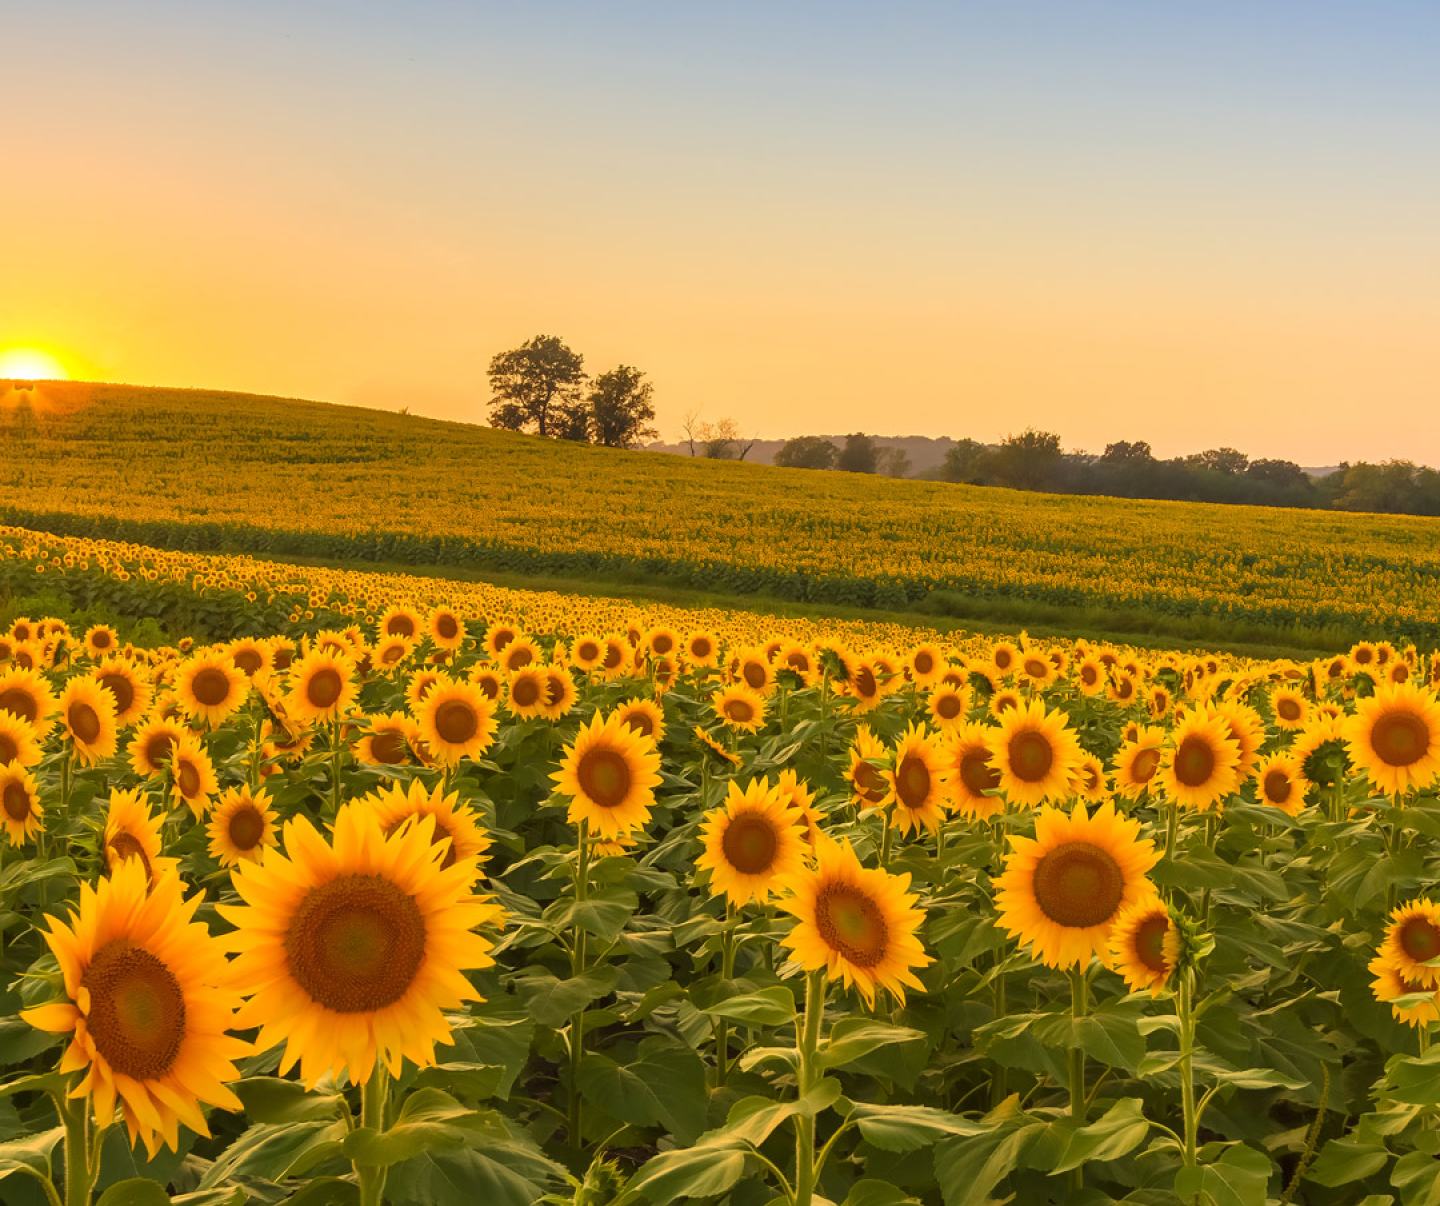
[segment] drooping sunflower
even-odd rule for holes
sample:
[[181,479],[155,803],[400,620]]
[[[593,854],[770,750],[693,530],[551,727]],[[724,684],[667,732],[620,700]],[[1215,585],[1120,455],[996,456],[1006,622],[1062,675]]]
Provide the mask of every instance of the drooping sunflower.
[[560,794],[571,797],[568,816],[571,823],[588,822],[591,833],[603,839],[625,834],[644,825],[649,819],[655,786],[660,782],[660,758],[653,741],[637,732],[613,713],[603,718],[598,712],[587,725],[582,726],[571,744],[566,747],[560,770],[550,776]]
[[1187,712],[1172,729],[1170,745],[1163,754],[1156,780],[1170,800],[1178,806],[1204,811],[1217,807],[1224,798],[1238,790],[1240,782],[1240,750],[1224,717],[1207,708],[1198,708]]
[[1062,968],[1087,963],[1092,956],[1105,953],[1111,928],[1122,910],[1155,891],[1146,875],[1160,857],[1149,839],[1139,840],[1140,820],[1124,818],[1107,802],[1090,815],[1078,804],[1070,815],[1048,806],[1037,814],[1034,839],[1013,834],[1009,839],[1013,849],[997,882],[998,924],[1049,967]]
[[847,772],[847,779],[851,787],[853,799],[861,809],[882,806],[891,790],[886,771],[876,766],[876,762],[884,763],[888,769],[889,752],[867,725],[858,725],[850,753],[850,762]]
[[1257,795],[1260,802],[1276,807],[1291,816],[1298,816],[1305,806],[1305,794],[1309,785],[1304,775],[1299,760],[1289,754],[1273,754],[1263,759],[1257,768],[1256,775]]
[[230,984],[223,945],[193,918],[202,894],[183,899],[179,878],[170,874],[152,886],[138,861],[125,861],[95,887],[81,884],[79,904],[66,922],[52,915],[44,936],[60,965],[67,999],[23,1011],[21,1017],[43,1031],[74,1036],[60,1063],[61,1072],[87,1070],[69,1096],[90,1098],[98,1121],[107,1126],[119,1105],[133,1144],[137,1136],[153,1158],[161,1144],[178,1149],[180,1123],[208,1137],[202,1104],[240,1111],[242,1103],[225,1085],[240,1077],[233,1061],[251,1053],[251,1045],[228,1035],[238,998]]
[[193,719],[203,720],[213,728],[219,727],[244,704],[249,691],[249,679],[235,665],[228,653],[216,651],[191,658],[180,666],[175,681],[176,696],[183,711]]
[[1371,985],[1373,994],[1378,1001],[1392,1003],[1392,1014],[1396,1020],[1413,1027],[1428,1026],[1440,1020],[1440,992],[1433,992],[1427,999],[1402,1005],[1393,1003],[1399,999],[1431,991],[1428,986],[1408,979],[1402,971],[1382,956],[1378,955],[1368,963],[1368,969],[1374,978]]
[[904,834],[921,828],[934,834],[944,821],[947,809],[950,773],[945,766],[941,752],[923,727],[917,724],[910,727],[896,743],[887,776],[888,784],[886,802],[891,805],[890,824]]
[[1141,900],[1123,909],[1116,918],[1109,937],[1110,962],[1132,991],[1149,990],[1154,996],[1165,988],[1179,961],[1180,949],[1179,932],[1166,904],[1156,895]]
[[713,737],[702,726],[698,725],[693,726],[692,733],[704,750],[712,756],[729,765],[738,767],[743,761],[740,756],[731,751]]
[[231,788],[221,794],[215,804],[208,827],[210,854],[224,867],[232,867],[242,860],[259,861],[267,850],[276,844],[277,819],[269,793],[263,790],[252,792],[246,788]]
[[228,940],[238,955],[232,967],[236,981],[252,994],[235,1019],[238,1028],[259,1027],[257,1050],[267,1050],[284,1042],[280,1075],[299,1062],[301,1079],[310,1087],[327,1074],[363,1083],[379,1060],[397,1077],[406,1058],[419,1067],[434,1064],[434,1044],[450,1042],[450,1027],[442,1014],[478,997],[463,971],[493,965],[492,943],[476,931],[498,919],[498,907],[470,893],[478,871],[473,858],[442,867],[444,848],[432,844],[433,819],[425,817],[385,835],[373,809],[349,804],[337,816],[330,844],[304,816],[285,822],[282,848],[269,852],[261,863],[241,862],[233,872],[234,887],[245,905],[217,907],[237,931]]
[[663,708],[658,700],[632,699],[619,705],[616,710],[616,714],[622,722],[653,741],[658,745],[663,739],[665,731],[665,720]]
[[421,740],[430,757],[439,765],[455,765],[466,759],[480,757],[492,745],[497,727],[494,705],[482,689],[473,683],[453,680],[446,677],[428,692],[416,713]]
[[0,711],[8,711],[31,725],[40,740],[44,740],[53,726],[58,705],[50,684],[43,674],[33,669],[14,667],[0,675]]
[[983,821],[1005,810],[1004,798],[990,793],[1000,788],[1001,778],[994,764],[989,742],[992,728],[979,723],[968,723],[948,732],[943,749],[952,772],[949,785],[953,803],[964,818]]
[[941,683],[930,691],[926,704],[926,710],[929,717],[938,728],[945,730],[956,728],[964,724],[969,707],[968,692],[965,688],[957,687],[949,684]]
[[291,719],[305,725],[330,722],[349,710],[358,692],[355,676],[355,663],[350,656],[342,652],[314,649],[292,663],[289,670],[289,690],[285,699],[286,709]]
[[1427,899],[1420,898],[1401,904],[1392,911],[1379,952],[1380,957],[1396,969],[1406,982],[1417,985],[1421,989],[1440,988],[1440,967],[1429,966],[1430,961],[1440,958],[1440,906]]
[[1342,727],[1351,760],[1381,792],[1394,796],[1429,787],[1440,775],[1440,701],[1428,690],[1409,683],[1381,686],[1373,696],[1358,701],[1355,713]]
[[146,778],[163,773],[168,768],[175,745],[188,734],[188,730],[177,721],[156,716],[151,719],[136,732],[128,747],[131,765],[137,775]]
[[188,734],[173,747],[170,759],[171,793],[176,802],[187,805],[196,819],[204,815],[218,789],[218,779],[211,759],[201,740],[193,734]]
[[758,693],[739,683],[734,683],[715,692],[712,697],[714,712],[726,725],[734,730],[753,733],[758,731],[765,722],[766,706],[764,698]]
[[1042,699],[1035,698],[1002,714],[999,725],[987,732],[993,767],[999,773],[1001,789],[1011,803],[1029,807],[1071,795],[1070,781],[1082,755],[1078,740],[1063,711],[1047,709]]
[[1121,795],[1130,799],[1137,799],[1151,789],[1162,762],[1165,742],[1165,731],[1157,726],[1136,726],[1133,736],[1126,739],[1115,755],[1114,764],[1116,788]]
[[31,839],[44,828],[43,820],[44,812],[37,783],[31,773],[17,762],[0,767],[0,822],[11,846],[18,847]]
[[731,779],[724,804],[705,813],[699,834],[704,848],[695,865],[710,872],[711,895],[724,895],[737,909],[753,900],[763,904],[777,888],[778,877],[801,869],[807,844],[796,814],[788,809],[778,790],[762,779],[752,779],[743,789]]
[[460,803],[457,792],[446,793],[438,786],[429,790],[419,780],[412,780],[408,787],[394,784],[358,798],[357,803],[372,809],[379,820],[382,832],[387,836],[406,823],[429,817],[433,822],[431,840],[433,844],[447,843],[441,862],[442,868],[448,868],[458,861],[472,860],[478,875],[486,853],[492,844],[473,808]]
[[459,614],[449,607],[439,606],[431,610],[428,620],[428,634],[433,644],[440,649],[453,651],[460,648],[467,636],[466,626]]
[[116,750],[117,732],[113,697],[89,675],[71,678],[62,690],[58,703],[62,726],[75,756],[82,764],[91,765],[112,755]]
[[828,978],[854,987],[872,1007],[878,987],[903,1003],[906,987],[924,991],[914,971],[932,962],[917,934],[924,917],[909,889],[910,876],[862,866],[849,844],[823,839],[815,851],[815,866],[802,868],[782,878],[780,885],[786,892],[778,906],[798,920],[781,942],[806,971],[825,969]]
[[32,725],[10,712],[0,712],[0,767],[13,765],[22,769],[37,765],[43,755],[37,735]]

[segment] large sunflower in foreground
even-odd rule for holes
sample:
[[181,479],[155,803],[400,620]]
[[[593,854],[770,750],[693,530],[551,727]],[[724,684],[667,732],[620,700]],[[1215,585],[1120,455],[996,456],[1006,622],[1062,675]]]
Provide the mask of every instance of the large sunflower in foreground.
[[723,894],[737,908],[753,900],[764,904],[777,887],[779,877],[801,869],[807,847],[806,838],[798,823],[799,817],[786,803],[779,790],[762,779],[752,779],[743,790],[732,779],[724,804],[705,813],[700,833],[704,848],[695,865],[711,872],[710,888],[713,895]]
[[1440,774],[1440,703],[1431,692],[1408,683],[1381,687],[1373,696],[1358,701],[1355,714],[1342,727],[1351,762],[1362,771],[1378,789],[1392,796],[1429,787]]
[[1059,809],[1043,808],[1036,818],[1035,837],[1010,836],[1012,848],[996,886],[1000,927],[1016,938],[1047,966],[1063,968],[1085,963],[1106,951],[1111,928],[1121,911],[1155,891],[1146,876],[1159,858],[1151,840],[1139,840],[1140,821],[1119,816],[1111,804],[1103,805],[1091,816],[1079,805],[1068,815]]
[[491,746],[496,730],[493,702],[477,684],[447,678],[439,682],[427,692],[415,714],[421,738],[434,761],[442,765],[455,765],[465,759],[479,757]]
[[472,858],[442,868],[444,850],[431,842],[433,821],[429,817],[385,835],[373,810],[351,804],[340,809],[329,845],[306,817],[291,819],[283,828],[283,851],[270,851],[262,862],[241,862],[232,875],[244,906],[216,906],[237,929],[227,940],[238,956],[231,967],[236,980],[251,996],[235,1018],[237,1028],[258,1027],[258,1050],[286,1044],[279,1068],[282,1075],[298,1062],[302,1080],[310,1087],[327,1074],[364,1083],[378,1060],[397,1076],[406,1057],[419,1067],[433,1064],[435,1043],[451,1041],[444,1013],[478,997],[463,970],[492,966],[491,942],[474,931],[496,919],[499,909],[469,892],[478,870]]
[[1396,907],[1391,914],[1379,955],[1400,972],[1406,981],[1424,988],[1440,988],[1440,967],[1429,966],[1430,962],[1440,957],[1440,907],[1427,899],[1416,899]]
[[1123,909],[1114,921],[1109,938],[1110,963],[1132,991],[1149,990],[1154,996],[1166,986],[1178,963],[1180,951],[1179,932],[1166,904],[1157,896],[1151,896]]
[[1063,799],[1072,794],[1071,779],[1083,756],[1077,737],[1063,712],[1047,709],[1039,698],[1006,710],[1001,716],[999,725],[986,733],[993,766],[999,775],[1001,789],[1009,802],[1027,806]]
[[82,883],[78,907],[66,922],[51,915],[45,937],[61,968],[67,999],[23,1011],[24,1020],[46,1032],[74,1035],[60,1063],[61,1073],[86,1070],[70,1096],[90,1097],[99,1123],[109,1124],[118,1104],[133,1142],[138,1136],[153,1157],[162,1143],[177,1149],[180,1123],[208,1137],[202,1103],[239,1111],[243,1105],[225,1084],[240,1077],[233,1061],[250,1053],[250,1045],[228,1035],[238,997],[228,986],[229,976],[223,947],[204,925],[192,920],[202,894],[183,899],[179,878],[169,874],[152,887],[138,861],[126,860],[95,887]]
[[653,741],[637,732],[613,712],[606,718],[596,714],[566,749],[560,770],[551,775],[558,792],[571,798],[568,816],[572,823],[588,822],[592,835],[610,839],[630,832],[648,822],[655,787],[660,781],[660,758]]
[[938,830],[945,818],[948,800],[950,772],[945,766],[942,753],[922,725],[910,726],[896,744],[890,768],[886,773],[889,784],[887,799],[891,806],[891,824],[903,834],[922,828],[932,833]]
[[457,861],[474,860],[477,872],[484,855],[492,844],[473,809],[460,803],[457,792],[445,793],[440,786],[428,790],[420,780],[412,780],[408,786],[393,784],[358,798],[357,803],[373,810],[383,831],[387,836],[406,823],[428,817],[433,820],[432,842],[447,843],[441,866],[446,869]]
[[924,990],[913,970],[932,963],[916,933],[925,918],[909,888],[910,876],[862,866],[848,843],[839,844],[823,839],[816,849],[816,864],[783,877],[780,886],[789,893],[778,904],[798,921],[781,942],[790,951],[795,962],[808,971],[824,969],[829,979],[853,985],[871,1006],[879,987],[903,1003],[906,987]]
[[1170,748],[1164,753],[1156,779],[1170,800],[1177,805],[1202,811],[1216,807],[1227,796],[1237,791],[1240,785],[1240,749],[1225,718],[1209,709],[1188,711],[1177,723],[1172,731]]

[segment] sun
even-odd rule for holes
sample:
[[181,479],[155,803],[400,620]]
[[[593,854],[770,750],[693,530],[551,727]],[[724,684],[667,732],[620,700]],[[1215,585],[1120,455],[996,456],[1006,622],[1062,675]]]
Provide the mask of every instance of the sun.
[[61,363],[48,353],[32,348],[12,348],[0,351],[0,380],[67,380],[69,375]]

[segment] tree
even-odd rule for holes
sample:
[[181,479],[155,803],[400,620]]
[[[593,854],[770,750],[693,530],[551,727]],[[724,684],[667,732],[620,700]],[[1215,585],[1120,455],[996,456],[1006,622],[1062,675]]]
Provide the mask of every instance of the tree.
[[699,409],[687,412],[683,422],[682,429],[684,439],[688,446],[690,457],[697,456],[697,444],[701,442],[704,425],[701,421]]
[[941,469],[941,476],[948,481],[975,484],[981,484],[985,477],[985,461],[989,450],[981,443],[971,438],[961,438],[948,449]]
[[1100,459],[1107,462],[1127,464],[1148,463],[1154,460],[1151,446],[1145,441],[1117,441],[1107,445]]
[[738,455],[740,439],[738,424],[732,419],[723,418],[715,424],[705,424],[700,427],[699,434],[703,456],[709,459],[736,459]]
[[573,431],[573,418],[567,416],[580,402],[580,389],[585,380],[582,356],[569,348],[559,337],[542,335],[533,338],[518,348],[499,353],[492,358],[488,373],[492,394],[489,404],[492,425],[518,431],[534,430],[541,436],[555,435],[557,425]]
[[588,400],[590,433],[596,443],[607,447],[628,448],[635,446],[641,439],[656,434],[652,422],[655,416],[652,384],[644,379],[644,373],[632,366],[621,365],[594,379]]
[[871,437],[863,433],[852,433],[846,437],[846,443],[837,460],[837,467],[844,471],[874,474],[878,470],[879,451]]
[[787,441],[775,455],[774,464],[787,467],[818,469],[834,469],[840,451],[832,441],[819,436],[801,436]]
[[888,446],[879,450],[878,463],[878,471],[883,475],[896,478],[908,477],[911,469],[911,459],[908,452],[901,446]]
[[554,410],[550,420],[551,434],[554,438],[571,442],[586,443],[591,441],[592,413],[590,407],[583,399],[578,398]]
[[1063,455],[1058,434],[1040,431],[1032,428],[1006,438],[989,458],[991,474],[998,483],[1021,489],[1038,490],[1052,484],[1060,467]]
[[1244,473],[1250,461],[1246,455],[1232,448],[1224,447],[1202,451],[1187,458],[1187,462],[1198,467],[1229,475]]

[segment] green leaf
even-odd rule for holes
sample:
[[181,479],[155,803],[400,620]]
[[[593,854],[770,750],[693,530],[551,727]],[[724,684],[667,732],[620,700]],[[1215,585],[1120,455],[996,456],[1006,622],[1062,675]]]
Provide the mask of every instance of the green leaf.
[[0,1181],[17,1171],[39,1179],[48,1179],[51,1173],[51,1153],[64,1136],[64,1127],[57,1127],[45,1132],[18,1137],[0,1144]]
[[1016,1167],[1028,1147],[1045,1129],[1045,1123],[1032,1122],[1020,1125],[1007,1123],[993,1124],[984,1132],[975,1136],[948,1140],[937,1146],[935,1154],[935,1173],[947,1206],[979,1206],[990,1201],[991,1190]]
[[459,1148],[465,1145],[467,1136],[459,1124],[476,1113],[440,1089],[422,1088],[414,1091],[406,1098],[394,1123],[382,1132],[366,1127],[358,1128],[345,1137],[342,1145],[345,1156],[359,1165],[388,1167],[421,1153]]
[[587,1053],[580,1065],[578,1083],[584,1096],[618,1119],[639,1126],[662,1124],[682,1143],[692,1143],[704,1129],[707,1100],[704,1063],[692,1049],[671,1040],[656,1037],[642,1043],[635,1059],[622,1064],[602,1053]]
[[864,1018],[846,1018],[835,1024],[828,1039],[819,1048],[819,1057],[822,1067],[831,1068],[842,1067],[881,1047],[897,1046],[925,1040],[926,1036],[922,1031]]
[[[170,1199],[171,1206],[247,1206],[248,1195],[242,1187],[231,1187],[208,1190],[201,1190],[176,1196]],[[347,1200],[341,1197],[328,1199],[339,1206]],[[318,1182],[312,1181],[310,1185],[328,1182],[334,1178],[321,1178]],[[297,1199],[293,1196],[286,1200],[292,1202]],[[313,1203],[318,1203],[318,1199],[311,1199]]]
[[937,1108],[921,1106],[854,1103],[847,1116],[847,1120],[857,1125],[864,1139],[874,1146],[887,1151],[902,1152],[916,1150],[934,1143],[947,1136],[972,1136],[983,1133],[988,1129],[986,1125]]
[[748,1025],[759,1026],[780,1026],[795,1021],[795,999],[788,989],[777,985],[752,993],[730,998],[712,1005],[702,1010],[707,1014]]
[[1114,1160],[1126,1155],[1144,1142],[1149,1133],[1150,1126],[1143,1114],[1143,1102],[1138,1098],[1126,1098],[1117,1101],[1096,1121],[1073,1131],[1060,1158],[1049,1170],[1053,1173],[1063,1173],[1090,1161]]
[[198,1189],[215,1188],[242,1175],[280,1182],[290,1175],[299,1175],[328,1159],[339,1156],[347,1128],[345,1120],[280,1124],[253,1124],[227,1147],[205,1172]]
[[243,1103],[246,1119],[253,1123],[287,1123],[335,1119],[346,1111],[344,1099],[339,1093],[309,1093],[297,1082],[274,1077],[251,1077],[237,1083],[232,1087]]
[[873,1179],[862,1179],[853,1185],[841,1206],[908,1206],[918,1203],[918,1200],[888,1181]]
[[492,1110],[477,1113],[465,1126],[468,1146],[455,1150],[422,1153],[389,1169],[385,1200],[396,1203],[424,1203],[429,1206],[528,1206],[565,1183],[565,1170],[546,1157],[525,1134]]
[[1391,1159],[1391,1153],[1384,1145],[1362,1140],[1353,1135],[1347,1135],[1329,1141],[1322,1149],[1306,1174],[1306,1179],[1328,1187],[1335,1187],[1368,1177],[1385,1167]]
[[1270,1160],[1261,1153],[1242,1144],[1234,1144],[1226,1149],[1218,1161],[1193,1168],[1182,1168],[1176,1173],[1174,1192],[1183,1200],[1197,1199],[1212,1206],[1265,1206],[1268,1182],[1272,1168]]
[[629,1181],[627,1189],[642,1193],[652,1201],[663,1203],[682,1198],[715,1196],[726,1193],[737,1184],[744,1172],[747,1154],[736,1149],[691,1147],[672,1151],[663,1152],[647,1161]]
[[1411,1151],[1397,1160],[1391,1176],[1391,1184],[1401,1191],[1405,1206],[1437,1206],[1440,1202],[1440,1159],[1425,1151]]
[[1052,1046],[1073,1047],[1077,1045],[1091,1058],[1109,1067],[1116,1067],[1134,1072],[1145,1055],[1145,1039],[1136,1026],[1136,1017],[1131,1013],[1117,1011],[1072,1018],[1068,1013],[1054,1015],[1035,1025],[1036,1036]]
[[[360,1202],[358,1185],[354,1181],[338,1177],[322,1177],[311,1180],[285,1200],[285,1206],[349,1206]],[[241,1196],[236,1206],[245,1206],[244,1190],[240,1190]],[[182,1199],[176,1198],[175,1205],[180,1206]]]
[[618,973],[614,966],[606,965],[589,970],[579,976],[561,980],[546,970],[533,971],[516,978],[516,985],[525,999],[526,1009],[535,1022],[543,1026],[560,1027],[575,1014],[611,991]]
[[159,1183],[148,1178],[130,1178],[111,1185],[99,1198],[95,1206],[171,1206],[170,1196]]
[[835,1103],[840,1098],[840,1085],[837,1079],[827,1078],[811,1089],[807,1095],[799,1100],[776,1102],[767,1097],[755,1095],[740,1099],[732,1106],[725,1125],[702,1136],[697,1145],[725,1145],[735,1143],[748,1143],[758,1147],[783,1123],[792,1117],[818,1114]]

